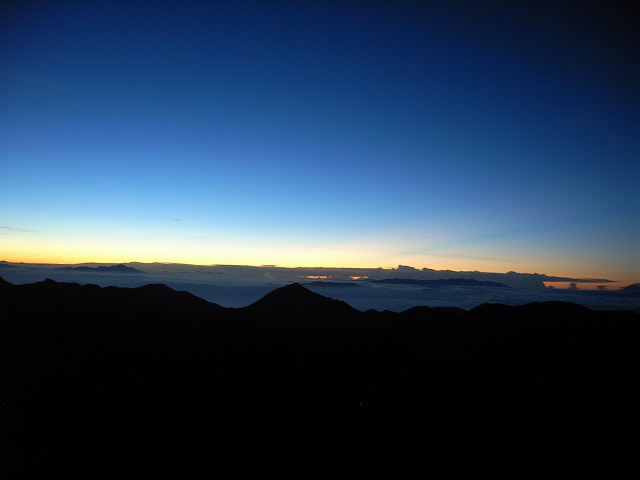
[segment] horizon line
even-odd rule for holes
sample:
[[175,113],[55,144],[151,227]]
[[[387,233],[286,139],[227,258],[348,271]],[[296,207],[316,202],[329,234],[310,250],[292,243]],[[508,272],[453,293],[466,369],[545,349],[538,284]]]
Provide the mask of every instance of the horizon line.
[[[585,283],[619,283],[622,281],[600,278],[573,277],[562,275],[553,275],[545,273],[539,273],[519,272],[514,270],[510,270],[505,272],[474,270],[465,270],[435,269],[428,267],[415,267],[408,265],[399,264],[395,267],[373,266],[369,267],[333,266],[307,266],[301,265],[293,266],[289,266],[274,264],[263,264],[259,265],[243,264],[216,263],[206,264],[175,262],[164,262],[160,261],[148,262],[137,261],[115,262],[102,262],[96,261],[68,263],[70,262],[34,262],[14,261],[2,259],[0,263],[31,265],[77,266],[88,265],[106,265],[110,266],[134,264],[149,265],[181,265],[193,267],[231,267],[254,268],[297,269],[349,270],[382,270],[399,271],[403,268],[414,270],[418,272],[424,271],[487,274],[502,275],[510,274],[539,276],[548,278],[547,282],[560,283],[568,282]],[[629,284],[639,283],[637,282],[631,282]]]

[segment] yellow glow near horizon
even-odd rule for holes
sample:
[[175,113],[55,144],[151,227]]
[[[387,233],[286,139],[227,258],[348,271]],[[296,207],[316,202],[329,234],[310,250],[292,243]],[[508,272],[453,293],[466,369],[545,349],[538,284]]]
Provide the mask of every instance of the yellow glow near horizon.
[[[60,237],[49,238],[45,241],[38,237],[26,235],[8,236],[0,237],[0,260],[29,263],[61,264],[99,263],[112,264],[133,262],[148,263],[174,263],[198,265],[274,265],[287,268],[303,267],[344,268],[394,268],[400,265],[412,266],[417,269],[428,268],[436,270],[475,271],[502,273],[513,271],[524,273],[543,273],[549,275],[577,278],[608,278],[617,282],[608,284],[611,290],[640,281],[632,268],[599,268],[574,262],[533,262],[511,263],[486,259],[431,257],[427,255],[397,255],[385,252],[382,246],[376,249],[361,249],[352,245],[346,245],[342,248],[330,247],[278,245],[274,243],[263,245],[258,241],[241,243],[225,242],[214,243],[209,240],[188,239],[182,240],[139,238],[135,240],[124,240],[120,238],[111,238],[100,240]],[[596,284],[581,284],[581,289],[596,288]]]

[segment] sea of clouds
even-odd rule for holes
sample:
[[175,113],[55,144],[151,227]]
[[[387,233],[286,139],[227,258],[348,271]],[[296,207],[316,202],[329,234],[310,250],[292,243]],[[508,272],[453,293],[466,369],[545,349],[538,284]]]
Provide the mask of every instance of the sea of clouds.
[[[162,283],[176,290],[187,291],[208,301],[227,307],[241,307],[249,305],[276,288],[298,281],[314,292],[346,302],[356,309],[363,310],[367,309],[401,311],[417,306],[473,308],[484,303],[500,303],[510,305],[517,305],[538,301],[565,301],[577,303],[594,309],[631,310],[640,311],[640,297],[619,295],[614,291],[575,290],[507,287],[391,285],[370,282],[362,279],[352,281],[353,273],[363,273],[353,269],[293,269],[273,267],[201,266],[170,264],[127,264],[138,270],[125,273],[65,269],[58,265],[11,264],[3,263],[0,274],[6,280],[15,284],[34,283],[48,278],[56,281],[105,286],[136,287],[151,283]],[[398,277],[396,270],[379,274],[389,273],[390,278]]]

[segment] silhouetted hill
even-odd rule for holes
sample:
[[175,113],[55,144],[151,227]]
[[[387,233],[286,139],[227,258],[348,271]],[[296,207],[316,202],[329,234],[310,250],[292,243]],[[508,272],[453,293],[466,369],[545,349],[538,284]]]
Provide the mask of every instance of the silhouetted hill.
[[240,310],[248,321],[261,328],[282,333],[310,336],[318,335],[322,331],[331,330],[337,327],[344,328],[347,321],[358,316],[361,313],[344,302],[329,298],[313,292],[298,283],[294,283],[274,290],[253,304]]
[[315,293],[298,283],[294,283],[287,286],[278,288],[269,293],[259,300],[246,308],[251,313],[266,312],[273,313],[273,309],[278,309],[285,308],[287,313],[307,313],[310,311],[329,311],[334,312],[339,311],[352,313],[356,311],[346,303],[342,301],[332,299],[319,294]]
[[581,456],[605,446],[624,447],[623,437],[639,428],[640,315],[632,312],[601,312],[562,302],[533,303],[517,307],[485,304],[470,311],[453,308],[416,307],[401,313],[355,310],[347,304],[312,292],[297,283],[275,290],[250,306],[230,310],[160,284],[128,289],[47,281],[17,286],[0,279],[0,341],[4,370],[1,428],[5,450],[24,473],[79,472],[85,474],[131,472],[171,475],[217,474],[226,477],[244,477],[277,470],[283,476],[398,474],[401,467],[416,462],[431,469],[461,464],[473,468],[499,453],[504,462],[530,452],[537,466],[547,459],[537,453],[542,444],[547,453],[557,447],[565,456],[569,445],[581,449]]

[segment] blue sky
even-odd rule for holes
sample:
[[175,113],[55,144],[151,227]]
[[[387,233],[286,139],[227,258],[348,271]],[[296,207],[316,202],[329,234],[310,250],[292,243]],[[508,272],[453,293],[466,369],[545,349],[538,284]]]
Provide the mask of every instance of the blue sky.
[[501,271],[511,270],[638,281],[640,274],[640,59],[637,15],[629,8],[584,2],[522,6],[514,2],[449,2],[437,3],[357,2],[104,2],[17,3],[2,10],[0,46],[0,164],[4,184],[0,196],[0,250],[5,260],[58,262],[123,261],[385,267],[406,264],[421,267]]

